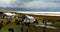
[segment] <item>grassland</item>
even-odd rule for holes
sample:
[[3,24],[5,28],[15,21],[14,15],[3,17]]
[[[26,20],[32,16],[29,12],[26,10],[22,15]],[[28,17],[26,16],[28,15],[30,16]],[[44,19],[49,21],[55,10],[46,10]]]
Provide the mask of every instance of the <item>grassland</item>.
[[[30,16],[32,16],[39,21],[40,20],[44,20],[46,22],[50,22],[54,23],[49,26],[54,26],[59,28],[59,29],[55,29],[47,28],[44,30],[47,32],[60,32],[60,25],[60,21],[57,20],[60,20],[60,17],[54,16],[48,16],[36,15],[32,15],[30,14]],[[11,23],[7,25],[6,23],[7,19],[0,19],[0,24],[2,20],[3,21],[5,22],[2,23],[3,25],[2,29],[0,29],[0,32],[10,32],[8,30],[9,28],[13,28],[14,30],[14,32],[21,32],[22,25],[20,24],[24,23],[23,24],[25,23],[21,22],[20,23],[19,25],[16,25],[15,21],[16,19],[21,20],[21,18],[14,18],[10,19]],[[27,28],[29,32],[43,32],[44,28],[39,26],[38,27],[34,26],[38,24],[33,23],[29,25],[31,26],[27,27],[26,25],[23,26],[23,32],[26,32]],[[25,15],[27,14],[15,13],[18,14],[19,16],[23,15]],[[29,15],[28,13],[27,16],[28,15]]]

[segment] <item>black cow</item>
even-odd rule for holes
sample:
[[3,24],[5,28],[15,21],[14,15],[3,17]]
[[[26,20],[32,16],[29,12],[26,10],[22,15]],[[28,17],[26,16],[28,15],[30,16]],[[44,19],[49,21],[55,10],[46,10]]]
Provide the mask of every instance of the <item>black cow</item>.
[[11,23],[10,19],[9,21],[8,19],[6,23],[7,24]]
[[8,31],[10,32],[14,32],[13,28],[9,28]]
[[0,22],[0,30],[3,26]]
[[19,25],[21,23],[16,19],[15,21],[16,25]]

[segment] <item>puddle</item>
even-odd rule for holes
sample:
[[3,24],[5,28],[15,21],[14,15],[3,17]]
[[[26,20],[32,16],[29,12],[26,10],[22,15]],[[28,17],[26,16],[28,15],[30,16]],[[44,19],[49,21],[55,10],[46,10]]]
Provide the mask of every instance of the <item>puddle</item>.
[[47,24],[53,24],[51,22],[47,22]]
[[[46,27],[42,21],[38,21],[38,25],[35,26],[37,26],[49,28],[54,29],[58,29],[58,27],[50,26],[49,25],[54,23],[48,22],[45,23],[47,24]],[[47,25],[48,25],[48,26],[47,27]]]
[[57,29],[59,28],[51,26],[39,25],[35,25],[37,26],[49,28],[53,29]]
[[[46,24],[53,24],[51,22],[47,22]],[[37,24],[45,24],[41,22],[40,22]]]

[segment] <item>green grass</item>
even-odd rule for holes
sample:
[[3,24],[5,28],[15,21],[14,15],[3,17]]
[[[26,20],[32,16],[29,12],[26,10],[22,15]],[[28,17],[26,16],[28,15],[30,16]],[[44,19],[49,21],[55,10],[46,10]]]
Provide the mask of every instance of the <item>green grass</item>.
[[[6,23],[6,19],[0,19],[0,21],[5,21],[1,24],[3,24],[3,26],[1,30],[0,31],[1,32],[10,32],[8,30],[9,28],[13,28],[14,30],[14,32],[21,32],[22,25],[20,25],[24,22],[22,22],[18,25],[15,24],[15,18],[11,19],[11,21],[12,23],[7,25]],[[44,28],[40,27],[36,27],[35,25],[37,24],[32,23],[32,25],[31,23],[29,27],[28,27],[25,25],[24,24],[23,31],[26,32],[27,28],[29,32],[43,32]],[[46,32],[60,32],[60,28],[58,29],[54,29],[46,28],[46,30],[45,28]],[[55,22],[51,25],[53,26],[60,27],[59,23],[60,24],[59,22]]]
[[[21,32],[21,30],[22,24],[21,26],[22,22],[21,21],[20,25],[16,25],[13,21],[10,25],[9,23],[8,25],[4,23],[4,25],[0,31],[1,32],[10,32],[8,30],[9,28],[13,28],[14,30],[14,32]],[[28,28],[25,24],[23,28],[24,30],[22,31],[26,32],[27,28],[29,31],[30,32],[43,32],[43,29],[45,28],[40,27],[36,27],[35,25],[37,24],[32,24],[34,23],[30,24],[30,26]],[[58,32],[56,31],[60,32],[60,30],[59,29],[55,30],[56,29],[50,29],[46,28],[45,30],[47,31],[45,32]]]

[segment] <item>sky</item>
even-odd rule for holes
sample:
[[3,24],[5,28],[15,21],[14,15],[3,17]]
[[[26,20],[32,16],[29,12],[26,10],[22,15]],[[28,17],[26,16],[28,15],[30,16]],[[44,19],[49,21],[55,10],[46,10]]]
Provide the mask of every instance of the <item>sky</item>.
[[20,7],[29,9],[42,11],[44,10],[47,11],[47,10],[50,11],[59,11],[60,13],[60,0],[0,0],[0,7],[19,7],[20,9]]

